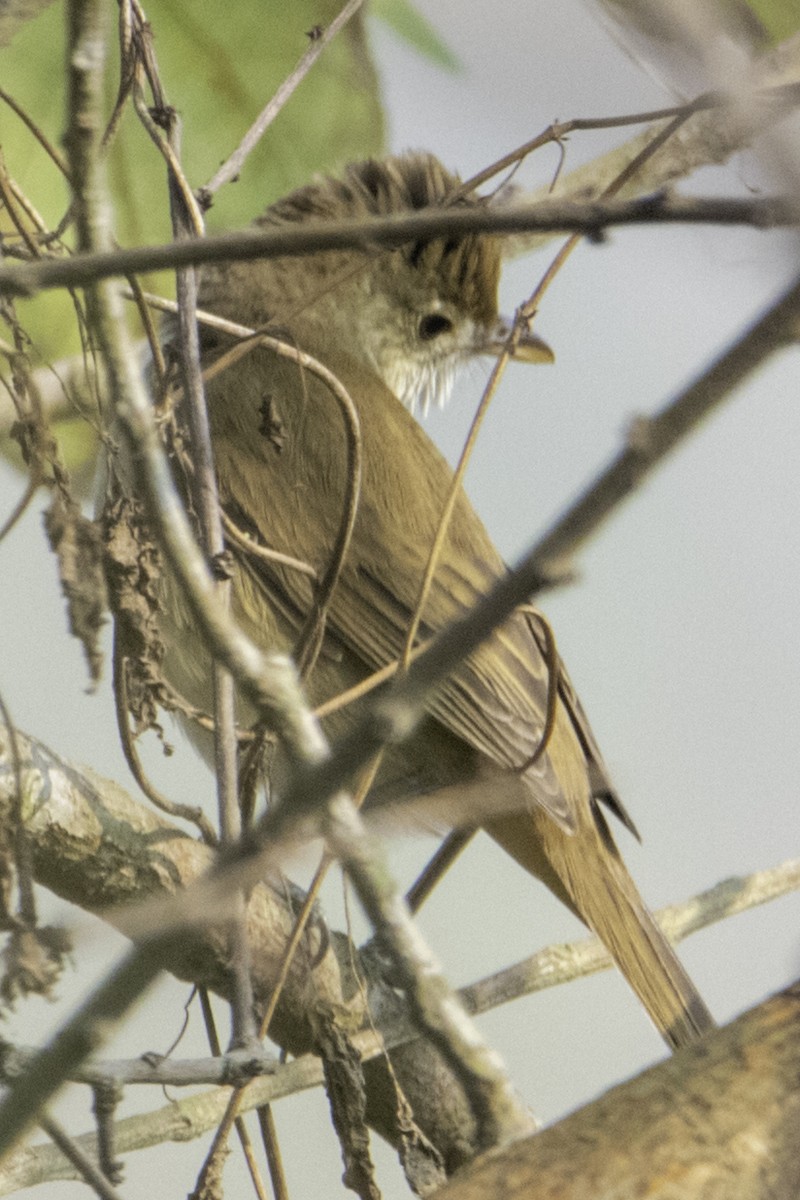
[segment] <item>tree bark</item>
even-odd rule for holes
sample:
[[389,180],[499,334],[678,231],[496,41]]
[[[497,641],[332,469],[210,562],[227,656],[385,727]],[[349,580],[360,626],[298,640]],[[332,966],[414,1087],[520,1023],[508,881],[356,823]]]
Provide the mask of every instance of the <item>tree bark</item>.
[[800,1193],[800,982],[707,1037],[617,1088],[540,1134],[484,1156],[438,1192],[440,1200],[483,1200],[487,1197],[534,1200],[794,1200]]
[[[147,899],[171,896],[201,877],[212,865],[213,851],[112,782],[71,766],[36,740],[16,732],[21,765],[24,822],[36,880],[58,896],[128,931],[125,907]],[[365,991],[368,986],[374,1025],[411,1021],[402,996],[384,977],[380,958],[370,953],[361,956],[343,934],[330,931],[320,916],[311,921],[295,958],[269,1031],[274,1042],[295,1056],[316,1051],[316,1030],[334,1020],[353,1033],[365,1024]],[[476,1126],[465,1094],[435,1047],[421,1034],[392,1052],[393,1080],[381,1056],[365,1064],[367,1117],[371,1126],[395,1146],[399,1140],[397,1080],[418,1123],[451,1170],[469,1160],[476,1154]],[[282,952],[295,922],[294,904],[288,884],[284,890],[278,882],[259,884],[252,892],[247,911],[256,1017],[258,1021],[270,998]],[[174,976],[207,987],[228,1000],[233,993],[226,930],[208,923],[187,932],[169,967]],[[11,827],[16,783],[7,731],[0,731],[0,824]],[[353,969],[367,986],[360,986]]]

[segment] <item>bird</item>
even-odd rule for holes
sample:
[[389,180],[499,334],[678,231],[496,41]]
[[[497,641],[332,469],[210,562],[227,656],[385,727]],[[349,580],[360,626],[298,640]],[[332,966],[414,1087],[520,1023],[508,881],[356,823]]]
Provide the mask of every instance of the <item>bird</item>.
[[[253,337],[245,353],[228,354],[236,342],[224,329],[202,326],[201,341],[211,436],[220,501],[232,536],[233,616],[261,647],[292,652],[305,661],[304,685],[311,705],[323,705],[399,660],[453,472],[417,419],[417,411],[446,401],[459,365],[496,349],[509,330],[497,312],[502,241],[483,232],[418,239],[393,247],[318,251],[297,256],[210,264],[201,275],[200,309],[278,338],[322,363],[345,388],[356,410],[363,463],[353,528],[325,612],[324,631],[311,651],[308,643],[321,581],[330,567],[352,486],[347,425],[339,399],[318,375]],[[455,670],[429,701],[425,717],[407,743],[386,749],[370,794],[384,800],[414,797],[477,814],[475,820],[520,866],[539,879],[601,939],[671,1049],[687,1044],[714,1027],[706,1005],[640,896],[613,839],[609,817],[636,831],[610,779],[591,729],[562,663],[554,670],[543,621],[531,610],[519,609]],[[432,208],[482,206],[488,201],[465,192],[458,177],[425,152],[349,164],[338,176],[321,176],[274,203],[255,222],[257,229],[294,228],[310,223],[384,216]],[[483,597],[508,569],[466,496],[459,490],[417,635],[424,643]],[[210,659],[180,589],[167,581],[162,588],[163,670],[169,683],[193,705],[210,709]],[[331,710],[323,724],[331,739],[351,729],[368,697]],[[535,363],[553,358],[549,348],[532,333],[520,340],[519,356]],[[281,791],[280,754],[270,756],[271,787]],[[257,716],[240,697],[237,720],[245,726]]]

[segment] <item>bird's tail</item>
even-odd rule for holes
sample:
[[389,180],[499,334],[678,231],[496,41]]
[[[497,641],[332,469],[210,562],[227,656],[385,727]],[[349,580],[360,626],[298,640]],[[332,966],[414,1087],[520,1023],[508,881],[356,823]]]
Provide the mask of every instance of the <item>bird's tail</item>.
[[588,796],[588,782],[580,754],[576,754],[568,724],[559,720],[547,751],[565,794],[569,798],[574,831],[565,830],[538,803],[487,822],[485,828],[498,843],[529,872],[537,876],[594,931],[606,947],[670,1047],[676,1048],[691,1042],[714,1027],[714,1021],[697,990],[642,899],[621,858],[598,804]]
[[594,833],[579,830],[572,834],[565,832],[547,814],[540,811],[504,817],[487,825],[487,832],[527,870],[543,880],[601,939],[669,1046],[674,1049],[694,1041],[714,1027],[713,1018],[673,950],[643,902],[606,829],[602,813],[591,814],[599,823]]

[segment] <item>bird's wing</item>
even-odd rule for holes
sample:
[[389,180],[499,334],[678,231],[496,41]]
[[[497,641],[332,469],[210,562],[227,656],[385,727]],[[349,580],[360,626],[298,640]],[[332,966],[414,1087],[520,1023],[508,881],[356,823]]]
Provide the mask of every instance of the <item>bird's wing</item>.
[[[364,465],[360,504],[352,541],[328,612],[328,639],[356,656],[368,673],[397,660],[402,654],[428,554],[453,474],[418,423],[377,380],[371,377],[370,405],[359,404]],[[259,427],[257,395],[250,404],[240,391],[235,413],[218,414],[215,447],[223,498],[238,520],[255,526],[268,546],[311,562],[322,575],[334,540],[345,484],[341,463],[330,447],[342,440],[341,418],[325,390],[311,378],[299,412],[278,403],[284,424],[280,452],[274,448]],[[432,698],[428,709],[445,727],[503,770],[522,769],[542,739],[551,682],[547,663],[525,613],[517,612],[459,665]],[[422,618],[419,639],[425,641],[475,604],[506,569],[477,515],[461,493]],[[308,577],[294,570],[253,559],[247,570],[271,600],[299,628],[313,598]],[[571,803],[546,753],[525,775],[533,796],[563,825],[572,825]],[[304,507],[324,497],[315,521],[304,520]],[[239,425],[235,439],[226,438],[226,424],[233,420]],[[565,704],[571,719],[584,724],[579,708]],[[337,373],[348,385],[347,372],[340,363]],[[413,465],[413,488],[408,485],[408,463]],[[280,395],[280,372],[271,379]],[[319,487],[297,482],[314,478]],[[227,389],[236,387],[236,378],[227,380]],[[351,385],[351,394],[358,401],[358,387]]]

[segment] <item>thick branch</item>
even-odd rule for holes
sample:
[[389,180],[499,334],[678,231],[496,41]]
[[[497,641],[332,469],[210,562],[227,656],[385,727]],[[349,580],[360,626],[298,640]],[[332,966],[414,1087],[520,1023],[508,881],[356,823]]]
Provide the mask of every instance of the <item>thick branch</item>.
[[[107,781],[86,778],[36,742],[18,733],[23,772],[24,814],[31,841],[37,881],[67,900],[124,925],[123,908],[146,895],[170,896],[206,872],[213,852]],[[419,1121],[453,1167],[474,1153],[474,1126],[462,1093],[431,1044],[419,1035],[404,1000],[382,982],[366,958],[360,966],[370,978],[371,1002],[404,1089]],[[349,1021],[358,1021],[362,994],[353,987],[349,970],[360,959],[341,935],[330,935],[319,920],[312,925],[292,968],[270,1032],[277,1041],[297,1054],[313,1047],[312,1024],[317,1004],[337,1010],[346,1005]],[[461,993],[470,1011],[481,1011],[541,986],[556,968],[562,981],[610,964],[595,938],[572,947],[557,947]],[[257,1009],[262,1010],[274,982],[274,972],[294,920],[294,910],[283,893],[261,883],[254,890],[248,911]],[[215,1125],[230,1093],[224,1088],[118,1125],[118,1151],[137,1149],[174,1137],[196,1136]],[[240,1061],[235,1057],[188,1064],[90,1064],[76,1077],[191,1083],[241,1080],[269,1063]],[[730,881],[681,907],[680,921],[670,909],[670,933],[679,936],[699,926],[698,911],[718,917],[779,893],[798,879],[790,863],[784,871],[763,873],[764,879]],[[174,973],[230,996],[231,979],[224,932],[196,928],[172,963]],[[393,1141],[395,1094],[374,1036],[366,1031],[356,1038],[360,1051],[374,1060],[366,1065],[371,1119],[378,1131]],[[319,1061],[306,1057],[252,1082],[245,1093],[244,1109],[322,1082]],[[70,1169],[55,1152],[40,1148],[15,1154],[0,1176],[0,1194],[42,1179],[63,1178]],[[5,746],[0,739],[0,820],[5,821],[15,785]]]
[[438,1193],[442,1200],[483,1200],[487,1195],[541,1200],[670,1200],[693,1197],[722,1197],[726,1200],[785,1200],[800,1194],[800,1157],[797,1153],[797,1131],[800,1125],[800,985],[795,985],[703,1040],[621,1086],[541,1134],[485,1157]]
[[[79,772],[38,743],[18,733],[23,769],[24,819],[30,836],[36,881],[64,899],[115,924],[122,924],[126,906],[153,895],[172,896],[204,874],[212,864],[213,852],[106,779],[100,780]],[[309,992],[309,974],[312,970],[313,991],[322,1006],[357,1005],[357,998],[345,991],[328,930],[319,922],[311,925],[290,974],[270,1032],[277,1042],[298,1055],[314,1046],[311,1028],[313,999]],[[253,977],[257,1008],[263,1009],[270,994],[283,949],[293,927],[294,915],[290,899],[282,891],[261,882],[253,891],[248,908],[248,924],[254,952]],[[206,986],[228,999],[232,991],[225,930],[199,926],[184,938],[170,966],[176,977]],[[6,733],[0,736],[0,819],[7,823],[14,783],[8,764]]]
[[[147,897],[171,898],[207,873],[214,853],[110,782],[78,772],[39,743],[18,732],[17,737],[22,768],[25,819],[37,882],[73,903],[129,931],[130,905]],[[291,968],[269,1031],[273,1039],[296,1055],[315,1048],[315,1028],[321,1017],[344,1013],[348,1027],[357,1027],[364,1017],[363,992],[352,977],[353,964],[369,978],[371,1002],[381,1011],[403,1011],[406,1039],[418,1030],[392,984],[384,983],[378,967],[362,962],[343,935],[331,934],[319,917],[309,925]],[[477,1131],[466,1094],[436,1048],[419,1034],[394,1068],[417,1120],[451,1165],[462,1163],[475,1154]],[[259,881],[253,889],[247,912],[256,1018],[265,1011],[295,918],[294,904],[284,892]],[[232,987],[227,930],[198,924],[176,938],[168,966],[174,975],[204,985],[229,999]],[[396,1140],[396,1089],[380,1059],[368,1067],[367,1089],[371,1124],[391,1142]],[[8,753],[8,735],[0,732],[0,821],[6,822],[17,784]],[[254,1086],[273,1086],[269,1078]]]

